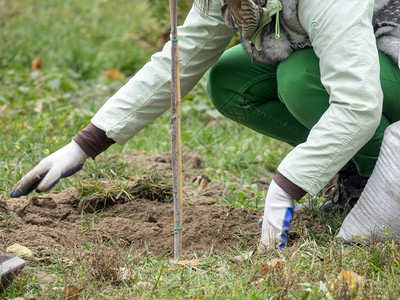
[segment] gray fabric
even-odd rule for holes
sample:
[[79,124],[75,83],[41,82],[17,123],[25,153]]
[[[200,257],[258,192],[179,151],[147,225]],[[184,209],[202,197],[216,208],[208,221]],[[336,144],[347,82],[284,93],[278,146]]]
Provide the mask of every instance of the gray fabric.
[[371,239],[379,241],[389,238],[398,240],[400,237],[400,220],[399,216],[400,208],[400,187],[398,183],[400,176],[400,170],[398,164],[400,160],[400,122],[396,122],[386,129],[379,157],[373,172],[358,202],[345,219],[338,234],[337,238],[346,243],[353,241],[371,241]]
[[[298,0],[282,0],[282,11],[279,18],[280,38],[276,40],[275,33],[275,27],[276,17],[262,29],[261,40],[262,50],[258,51],[251,42],[248,37],[248,31],[254,32],[254,22],[251,23],[251,30],[247,28],[243,22],[238,26],[234,16],[229,9],[225,2],[221,10],[222,16],[228,26],[238,29],[242,32],[242,44],[247,53],[256,61],[270,65],[278,65],[281,61],[285,59],[295,50],[311,47],[311,43],[306,32],[300,24],[297,10]],[[389,55],[395,63],[399,63],[400,41],[400,0],[376,0],[373,19],[373,22],[378,49]],[[257,5],[266,5],[262,2],[256,2]],[[253,20],[258,19],[255,16]]]

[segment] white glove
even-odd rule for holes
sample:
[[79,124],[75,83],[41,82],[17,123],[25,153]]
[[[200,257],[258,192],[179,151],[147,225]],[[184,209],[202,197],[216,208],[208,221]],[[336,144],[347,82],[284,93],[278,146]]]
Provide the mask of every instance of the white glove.
[[400,122],[396,122],[388,127],[385,132],[378,160],[365,188],[360,198],[357,203],[349,213],[345,219],[338,234],[337,238],[343,242],[348,243],[352,241],[369,241],[373,238],[378,241],[388,237],[397,240],[400,238],[400,220],[399,216],[400,208],[400,185],[398,184],[400,176]]
[[87,156],[75,141],[73,141],[54,153],[40,161],[40,163],[23,177],[13,188],[9,196],[16,198],[28,194],[36,189],[37,192],[42,192],[47,191],[53,187],[61,179],[72,175],[82,169],[84,163],[87,158]]
[[292,219],[294,208],[292,198],[281,188],[273,181],[272,181],[268,190],[265,204],[264,213],[262,224],[261,244],[261,248],[272,248],[277,247],[281,250],[287,245],[287,233],[290,228],[290,223]]

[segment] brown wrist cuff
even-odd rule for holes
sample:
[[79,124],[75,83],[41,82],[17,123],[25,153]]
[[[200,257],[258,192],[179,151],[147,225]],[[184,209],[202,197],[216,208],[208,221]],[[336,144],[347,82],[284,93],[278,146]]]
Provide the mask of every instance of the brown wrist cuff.
[[89,125],[73,137],[73,139],[82,149],[87,155],[93,159],[99,154],[104,151],[116,142],[115,141],[107,137],[104,131],[98,128],[91,123]]
[[273,180],[288,194],[294,199],[296,200],[300,200],[307,192],[293,183],[288,179],[280,173],[279,172],[274,176]]

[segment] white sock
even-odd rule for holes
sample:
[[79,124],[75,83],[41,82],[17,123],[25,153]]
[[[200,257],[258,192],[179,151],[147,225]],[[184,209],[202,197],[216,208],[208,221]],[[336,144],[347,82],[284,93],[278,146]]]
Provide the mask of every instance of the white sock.
[[369,241],[373,235],[378,241],[388,236],[394,239],[399,239],[400,235],[400,130],[400,122],[396,122],[386,129],[378,160],[371,176],[358,202],[346,217],[337,236],[340,241],[347,242],[361,240]]
[[286,246],[287,240],[287,232],[290,228],[290,222],[292,219],[294,207],[292,197],[285,192],[285,191],[272,180],[266,198],[265,205],[262,228],[261,241],[261,247],[270,248],[277,247],[282,250]]

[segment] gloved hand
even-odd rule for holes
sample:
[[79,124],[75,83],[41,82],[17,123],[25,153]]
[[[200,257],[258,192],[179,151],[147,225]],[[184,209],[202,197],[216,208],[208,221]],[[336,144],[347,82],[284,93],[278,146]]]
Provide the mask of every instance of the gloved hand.
[[53,187],[61,179],[72,175],[82,169],[84,163],[87,158],[87,156],[75,141],[73,141],[54,153],[40,161],[40,163],[23,177],[13,188],[9,196],[16,198],[28,194],[36,189],[37,192],[42,192],[47,191]]
[[264,214],[262,222],[262,228],[260,248],[262,250],[270,248],[277,248],[281,250],[287,245],[287,233],[290,228],[290,223],[292,219],[294,211],[294,207],[292,199],[286,192],[273,181],[272,181],[269,187],[265,203]]

